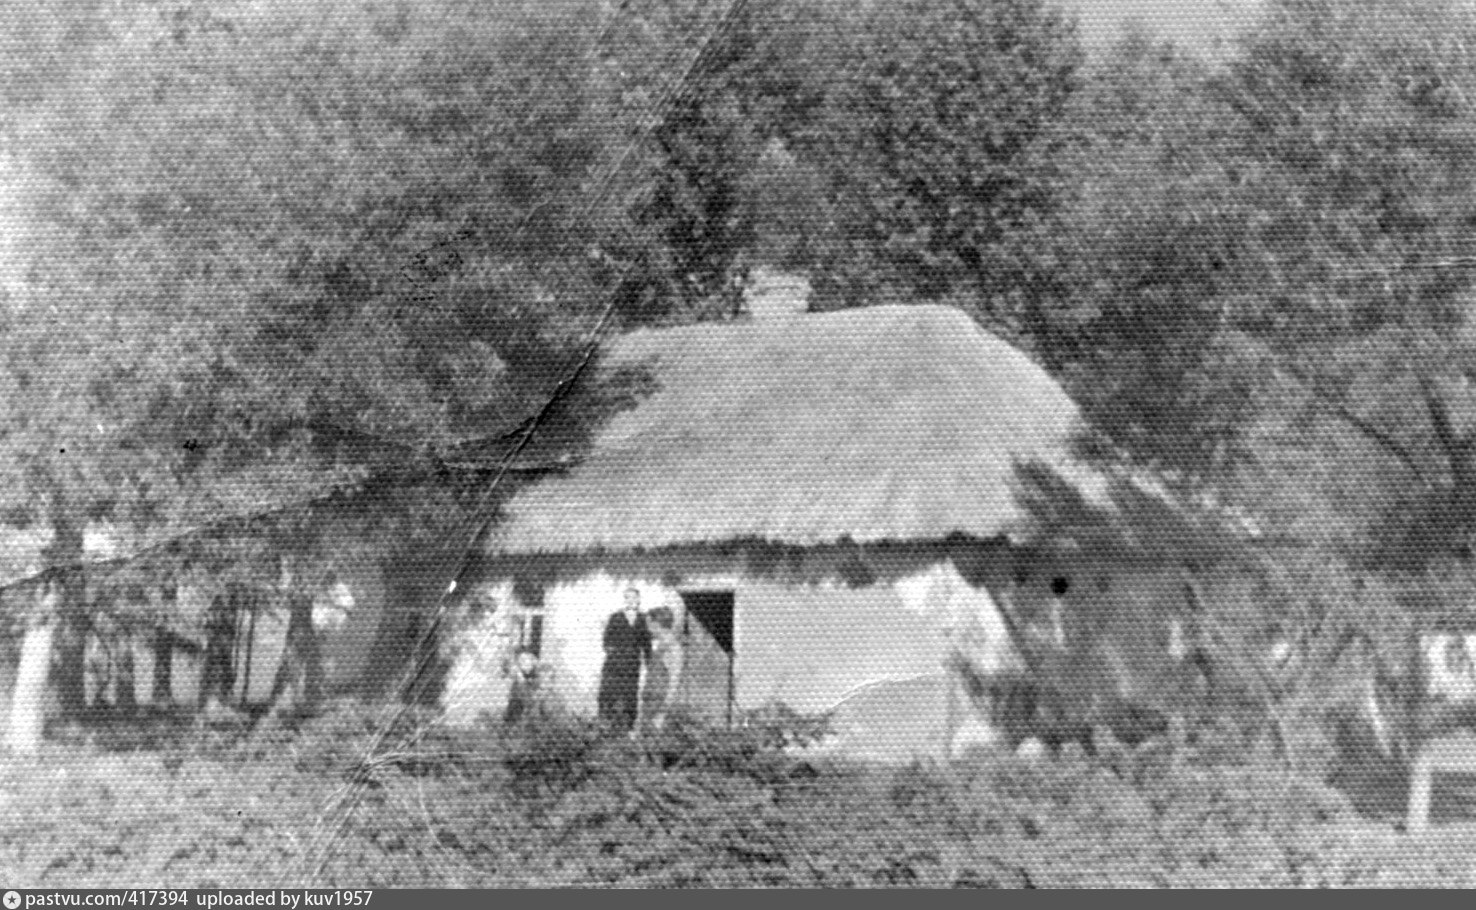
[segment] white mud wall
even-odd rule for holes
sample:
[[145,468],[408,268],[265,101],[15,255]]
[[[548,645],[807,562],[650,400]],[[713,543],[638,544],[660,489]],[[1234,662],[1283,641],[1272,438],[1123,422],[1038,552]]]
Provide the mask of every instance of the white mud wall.
[[[780,702],[801,713],[835,712],[837,749],[898,759],[958,748],[960,739],[991,740],[995,734],[961,694],[948,670],[951,654],[963,653],[979,672],[998,672],[1017,661],[1004,624],[987,592],[970,586],[945,561],[895,583],[852,588],[839,584],[782,584],[720,575],[684,578],[682,590],[735,591],[735,702],[740,711]],[[642,591],[642,609],[681,604],[675,590],[598,571],[573,582],[552,586],[544,592],[543,662],[553,670],[549,685],[566,708],[593,715],[603,657],[601,639],[604,625],[630,586]],[[509,690],[502,666],[516,644],[506,619],[513,602],[510,581],[486,587],[498,610],[465,622],[453,638],[453,660],[443,704],[450,723],[470,723],[483,711],[500,715]]]
[[949,667],[953,654],[961,655],[980,673],[993,673],[1016,665],[1017,657],[1005,626],[988,592],[968,586],[949,563],[941,563],[889,585],[852,589],[839,586],[787,587],[754,584],[741,590],[737,623],[739,703],[753,708],[773,699],[805,712],[831,711],[835,738],[824,747],[860,757],[897,761],[952,754],[967,744],[994,741],[997,732],[967,698]]

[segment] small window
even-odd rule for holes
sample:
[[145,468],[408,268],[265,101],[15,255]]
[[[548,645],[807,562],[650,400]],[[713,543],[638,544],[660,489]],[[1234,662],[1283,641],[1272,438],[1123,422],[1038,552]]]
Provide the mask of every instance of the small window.
[[541,649],[543,636],[544,617],[541,611],[524,610],[517,617],[517,647],[521,650],[528,650],[536,656],[542,657]]

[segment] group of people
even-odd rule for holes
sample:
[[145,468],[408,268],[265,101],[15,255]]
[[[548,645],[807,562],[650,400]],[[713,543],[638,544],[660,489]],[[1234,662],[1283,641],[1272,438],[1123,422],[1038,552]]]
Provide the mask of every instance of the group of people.
[[[675,628],[676,612],[664,605],[643,614],[640,607],[641,595],[637,589],[629,588],[624,593],[622,609],[611,615],[606,624],[602,638],[604,657],[598,696],[599,717],[616,732],[629,732],[640,721],[649,728],[659,728],[664,720],[665,710],[678,678],[681,666],[681,649]],[[644,688],[641,684],[642,664],[646,670]]]
[[[604,657],[598,694],[598,716],[614,733],[630,733],[639,722],[645,729],[659,729],[664,722],[667,706],[679,680],[682,664],[682,651],[676,627],[677,611],[663,605],[643,614],[640,591],[631,587],[624,592],[622,608],[608,617],[602,636]],[[538,657],[529,649],[521,649],[513,656],[512,685],[503,719],[510,724],[522,721],[537,708],[541,681]],[[643,686],[641,670],[646,669]]]

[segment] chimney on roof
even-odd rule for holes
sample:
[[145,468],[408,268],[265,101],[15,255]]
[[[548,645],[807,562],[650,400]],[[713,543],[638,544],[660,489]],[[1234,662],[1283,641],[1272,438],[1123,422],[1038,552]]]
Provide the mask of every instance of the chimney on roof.
[[752,318],[758,320],[769,320],[807,312],[811,287],[809,281],[802,275],[780,272],[765,266],[757,266],[750,272],[744,292],[744,310]]

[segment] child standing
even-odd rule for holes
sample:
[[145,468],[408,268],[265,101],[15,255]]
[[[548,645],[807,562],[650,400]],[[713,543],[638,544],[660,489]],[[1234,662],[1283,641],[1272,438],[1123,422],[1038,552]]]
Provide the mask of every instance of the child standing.
[[513,724],[541,715],[540,693],[540,669],[537,656],[529,648],[521,647],[515,654],[511,670],[512,684],[504,714],[504,723]]

